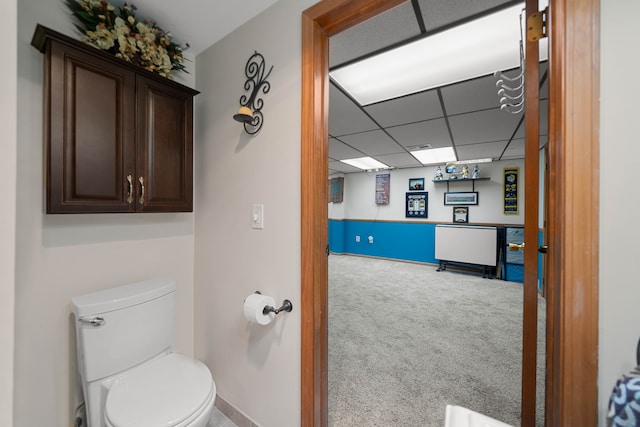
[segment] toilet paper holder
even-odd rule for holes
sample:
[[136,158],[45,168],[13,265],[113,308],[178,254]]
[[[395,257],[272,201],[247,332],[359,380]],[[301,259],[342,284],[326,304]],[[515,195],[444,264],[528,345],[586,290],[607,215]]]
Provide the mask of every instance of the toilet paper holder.
[[[283,311],[290,312],[292,311],[293,307],[293,306],[290,300],[286,299],[283,302],[281,307],[277,308],[268,305],[264,307],[263,312],[264,315],[267,315],[269,313],[273,313],[277,315],[279,313]],[[255,291],[256,294],[261,294],[261,292],[259,291]]]

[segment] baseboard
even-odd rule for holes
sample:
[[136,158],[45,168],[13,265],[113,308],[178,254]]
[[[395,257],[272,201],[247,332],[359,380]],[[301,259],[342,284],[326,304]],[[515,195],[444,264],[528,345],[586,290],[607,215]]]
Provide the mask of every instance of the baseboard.
[[234,423],[238,427],[262,427],[256,423],[243,413],[218,395],[216,397],[215,405],[217,409]]

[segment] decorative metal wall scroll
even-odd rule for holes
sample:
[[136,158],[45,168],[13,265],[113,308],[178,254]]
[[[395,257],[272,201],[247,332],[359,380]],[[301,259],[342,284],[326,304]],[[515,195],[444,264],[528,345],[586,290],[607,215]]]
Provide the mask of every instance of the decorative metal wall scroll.
[[245,131],[249,134],[253,135],[260,131],[264,118],[261,111],[265,102],[258,95],[261,90],[264,95],[270,91],[270,84],[267,79],[273,69],[273,65],[265,75],[266,66],[264,57],[259,53],[256,50],[253,55],[249,58],[245,67],[245,74],[247,78],[244,85],[244,89],[249,91],[249,96],[243,94],[240,99],[240,108],[234,116],[235,120],[243,123]]

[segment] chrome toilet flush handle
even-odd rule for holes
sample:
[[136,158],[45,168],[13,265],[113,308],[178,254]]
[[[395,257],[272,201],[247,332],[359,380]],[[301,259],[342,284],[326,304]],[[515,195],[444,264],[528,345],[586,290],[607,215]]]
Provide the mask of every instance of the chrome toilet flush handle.
[[105,319],[101,316],[97,316],[93,318],[82,318],[78,319],[78,321],[85,324],[89,324],[95,327],[97,327],[101,326],[105,323]]

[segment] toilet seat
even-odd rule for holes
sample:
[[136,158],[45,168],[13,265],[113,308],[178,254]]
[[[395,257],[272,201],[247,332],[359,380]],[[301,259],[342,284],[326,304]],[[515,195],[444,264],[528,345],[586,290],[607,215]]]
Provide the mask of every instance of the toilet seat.
[[182,427],[189,426],[204,413],[211,410],[215,397],[215,386],[208,368],[202,363],[180,354],[172,353],[168,355],[146,363],[130,371],[114,382],[107,395],[105,406],[105,422],[108,427]]

